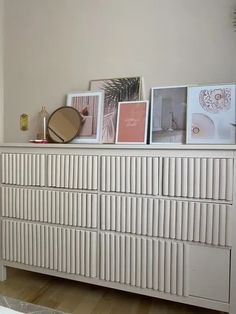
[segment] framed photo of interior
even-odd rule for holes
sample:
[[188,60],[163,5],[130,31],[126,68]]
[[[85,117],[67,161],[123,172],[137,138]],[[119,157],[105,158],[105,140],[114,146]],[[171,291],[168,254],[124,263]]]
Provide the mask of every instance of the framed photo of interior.
[[168,86],[166,87],[153,87],[151,90],[151,105],[150,128],[150,144],[171,143],[180,143],[182,144],[186,142],[186,119],[187,97],[187,86]]
[[144,98],[143,78],[136,76],[138,77],[128,77],[118,78],[104,79],[94,80],[90,81],[90,90],[102,90],[104,93],[104,113],[102,129],[102,143],[115,143],[116,133],[116,125],[117,117],[118,103],[124,101],[138,101]]
[[146,144],[147,135],[148,113],[149,101],[131,101],[129,102],[119,102],[118,107],[117,126],[116,139],[116,143],[123,144]]
[[232,125],[236,123],[235,100],[236,88],[235,84],[219,84],[221,85],[192,86],[188,88],[188,97],[187,120],[187,143],[196,144],[235,144],[235,127]]
[[67,95],[67,106],[71,106],[78,110],[82,116],[83,120],[83,124],[80,130],[78,137],[71,142],[74,143],[101,143],[102,127],[103,113],[104,93],[101,91],[86,91],[84,92],[79,92],[71,93]]

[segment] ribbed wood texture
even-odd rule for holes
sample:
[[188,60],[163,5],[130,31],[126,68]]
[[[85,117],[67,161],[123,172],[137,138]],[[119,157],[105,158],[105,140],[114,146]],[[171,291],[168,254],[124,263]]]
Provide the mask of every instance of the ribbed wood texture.
[[159,175],[160,169],[159,162],[159,158],[150,157],[146,157],[112,156],[101,156],[101,191],[107,191],[140,194],[154,195],[158,195],[159,189]]
[[97,190],[98,186],[98,156],[66,155],[54,155],[48,155],[48,186],[52,187],[65,188],[76,189],[93,190]]
[[[179,296],[188,296],[191,288],[191,281],[188,273],[191,268],[190,241],[193,246],[206,248],[206,263],[210,246],[232,246],[231,235],[234,163],[233,158],[165,157],[167,152],[154,155],[157,157],[131,156],[106,156],[99,152],[99,156],[91,155],[83,155],[87,150],[80,154],[58,154],[6,153],[2,154],[2,177],[1,198],[2,207],[1,230],[1,247],[3,260],[44,268],[66,273],[98,278],[116,283],[124,284],[143,289],[149,289]],[[205,259],[199,273],[205,281]],[[213,276],[210,271],[209,278]]]
[[23,185],[30,186],[28,185],[39,186],[45,186],[45,174],[46,158],[44,154],[12,153],[2,153],[2,183],[8,184],[19,185]]
[[131,233],[140,235],[161,237],[187,241],[193,241],[215,245],[230,246],[231,242],[230,236],[231,232],[230,228],[231,206],[223,204],[204,203],[170,200],[156,199],[140,197],[133,197],[110,195],[101,195],[101,229],[121,232]]
[[174,242],[162,240],[156,240],[109,233],[102,233],[100,236],[100,247],[101,251],[100,260],[100,279],[122,283],[138,287],[152,289],[181,296],[188,295],[187,279],[184,267],[186,260],[186,254],[183,243]]
[[164,196],[173,196],[208,199],[232,201],[233,183],[233,159],[220,158],[167,158],[166,156],[163,160],[163,186],[162,191]]
[[29,223],[7,220],[3,219],[2,224],[2,256],[4,260],[21,263],[34,266],[47,268],[58,271],[92,277],[96,277],[96,264],[97,240],[96,232],[84,231],[72,229],[55,227],[51,226]]
[[97,195],[95,194],[56,191],[32,189],[28,189],[7,187],[2,187],[2,215],[8,217],[33,221],[39,221],[49,223],[62,224],[66,225],[93,228],[97,228]]

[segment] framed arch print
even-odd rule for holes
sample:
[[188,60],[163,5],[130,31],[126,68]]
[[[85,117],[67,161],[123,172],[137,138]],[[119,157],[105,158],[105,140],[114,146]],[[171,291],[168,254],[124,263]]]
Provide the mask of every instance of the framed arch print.
[[102,128],[103,110],[103,105],[104,97],[102,91],[87,91],[85,92],[79,92],[71,93],[67,95],[67,106],[71,106],[79,111],[83,118],[83,122],[82,126],[78,135],[71,143],[101,143]]

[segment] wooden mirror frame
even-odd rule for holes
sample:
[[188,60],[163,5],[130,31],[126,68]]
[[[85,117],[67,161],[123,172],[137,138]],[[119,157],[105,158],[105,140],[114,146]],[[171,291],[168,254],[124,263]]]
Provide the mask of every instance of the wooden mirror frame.
[[62,106],[54,111],[50,116],[48,121],[47,128],[47,132],[51,141],[55,143],[67,143],[73,140],[78,134],[82,125],[83,121],[83,119],[79,111],[72,107],[66,106]]

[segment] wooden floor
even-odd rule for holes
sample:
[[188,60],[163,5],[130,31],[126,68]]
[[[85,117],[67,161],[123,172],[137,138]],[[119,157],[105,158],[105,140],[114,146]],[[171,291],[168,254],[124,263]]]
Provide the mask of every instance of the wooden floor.
[[52,308],[73,314],[216,314],[223,313],[199,308],[147,297],[129,293],[77,282],[49,276],[8,268],[7,275],[7,280],[4,282],[0,282],[0,294],[22,300],[28,302]]

